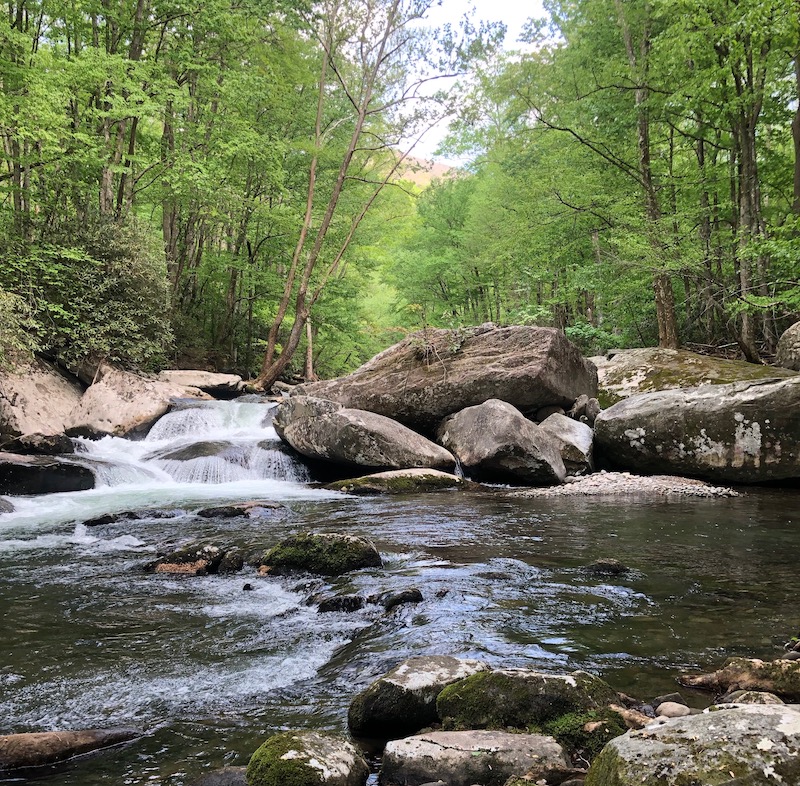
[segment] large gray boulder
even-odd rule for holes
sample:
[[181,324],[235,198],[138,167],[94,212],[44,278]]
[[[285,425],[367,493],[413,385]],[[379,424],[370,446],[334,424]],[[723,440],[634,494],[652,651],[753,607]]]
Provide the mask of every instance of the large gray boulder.
[[211,399],[208,395],[196,389],[146,378],[105,365],[99,368],[97,381],[89,387],[71,413],[65,425],[67,433],[74,436],[99,436],[108,435],[121,436],[144,431],[169,410],[172,400],[178,398]]
[[0,736],[0,773],[9,772],[54,764],[82,754],[116,745],[136,738],[142,734],[139,730],[128,728],[115,728],[72,731],[59,731],[24,733]]
[[796,371],[800,371],[800,322],[796,322],[783,333],[778,342],[775,362],[779,367]]
[[381,786],[417,786],[442,781],[451,786],[503,786],[510,777],[529,775],[531,784],[553,772],[569,771],[570,767],[562,748],[552,737],[535,734],[520,734],[497,731],[463,731],[459,732],[431,732],[390,742],[386,746],[382,761]]
[[638,348],[617,351],[605,358],[593,358],[598,374],[598,397],[602,406],[606,408],[623,399],[643,393],[692,387],[711,384],[729,384],[795,376],[792,372],[784,369],[754,364],[749,362],[712,357],[681,349],[651,348]]
[[557,329],[519,326],[503,327],[488,324],[477,327],[457,330],[428,329],[414,334],[379,354],[347,377],[299,386],[296,393],[338,401],[344,405],[385,415],[423,433],[433,434],[441,418],[493,398],[509,402],[526,414],[532,414],[543,406],[552,405],[569,408],[579,395],[596,396],[597,377],[594,365],[582,357],[580,351]]
[[467,408],[445,419],[437,431],[437,439],[456,456],[469,475],[476,480],[521,483],[531,485],[553,485],[563,482],[566,472],[558,444],[551,435],[524,417],[520,411],[505,401],[492,399],[482,404]]
[[28,495],[87,490],[95,487],[95,476],[89,468],[55,457],[18,455],[11,453],[0,453],[0,494],[21,495]]
[[278,406],[273,421],[276,432],[298,452],[308,457],[353,466],[391,470],[418,467],[451,470],[455,467],[455,459],[447,450],[388,417],[362,410],[345,408],[338,403],[307,397],[292,397]]
[[163,370],[158,375],[158,380],[173,385],[197,388],[215,397],[222,398],[231,398],[245,391],[246,386],[240,375],[209,372],[200,370]]
[[800,713],[796,705],[733,705],[708,712],[651,724],[640,730],[629,732],[609,742],[592,764],[585,780],[585,786],[683,786],[689,784],[716,786],[769,786],[800,783]]
[[12,438],[35,434],[55,435],[63,433],[71,413],[83,396],[83,389],[78,383],[67,378],[52,365],[39,360],[8,373],[0,373],[0,442],[6,442]]
[[489,669],[488,665],[482,661],[461,659],[449,656],[434,655],[409,658],[372,683],[368,688],[356,696],[351,703],[348,714],[349,729],[355,735],[371,737],[394,738],[417,731],[435,722],[438,718],[436,710],[436,698],[445,687],[466,677]]
[[595,448],[613,467],[645,473],[699,476],[714,481],[750,483],[800,478],[800,375],[789,379],[707,386],[639,395],[618,403],[599,414],[595,424]]
[[594,467],[593,458],[593,441],[594,437],[592,428],[585,423],[555,412],[539,424],[539,428],[551,435],[557,444],[568,475],[574,476],[593,471]]
[[246,778],[247,786],[332,786],[364,786],[369,774],[369,768],[361,755],[349,741],[339,735],[309,731],[288,731],[272,736],[254,752],[247,767]]

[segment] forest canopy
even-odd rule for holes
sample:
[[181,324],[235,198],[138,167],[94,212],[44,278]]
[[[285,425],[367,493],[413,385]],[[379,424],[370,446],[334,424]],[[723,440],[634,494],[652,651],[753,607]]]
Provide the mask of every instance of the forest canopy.
[[[234,371],[265,385],[288,373],[335,375],[349,370],[411,329],[493,322],[560,326],[587,351],[652,344],[734,350],[754,363],[770,357],[780,332],[800,316],[800,11],[795,0],[577,0],[547,3],[548,19],[529,22],[523,51],[500,49],[501,28],[463,18],[435,30],[426,24],[430,0],[326,0],[305,5],[281,0],[75,0],[10,0],[0,21],[0,325],[0,359],[7,363],[37,350],[68,364],[90,355],[145,369],[179,365]],[[422,190],[412,176],[414,145],[437,122],[452,123],[441,153],[463,163]]]

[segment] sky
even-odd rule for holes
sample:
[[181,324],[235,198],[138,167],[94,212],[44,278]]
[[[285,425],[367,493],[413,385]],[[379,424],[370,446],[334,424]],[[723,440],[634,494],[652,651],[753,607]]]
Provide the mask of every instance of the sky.
[[[531,17],[540,18],[546,16],[541,0],[442,0],[441,5],[433,7],[426,18],[427,25],[437,26],[447,22],[455,23],[467,12],[473,19],[491,22],[502,21],[507,27],[505,42],[506,49],[518,48],[517,40],[526,21]],[[455,165],[462,162],[452,161],[440,156],[433,156],[435,151],[446,132],[446,127],[438,127],[431,130],[415,148],[414,155],[419,158],[432,159]]]

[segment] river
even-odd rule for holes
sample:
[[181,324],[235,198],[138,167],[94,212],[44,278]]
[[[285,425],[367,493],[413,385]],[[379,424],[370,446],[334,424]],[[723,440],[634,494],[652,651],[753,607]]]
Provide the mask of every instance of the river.
[[[350,697],[406,656],[443,653],[556,672],[584,669],[600,675],[621,691],[644,698],[675,690],[674,677],[683,670],[714,668],[730,655],[775,657],[798,626],[798,491],[753,488],[734,498],[572,497],[541,499],[514,497],[507,489],[369,498],[351,497],[314,488],[301,467],[281,453],[264,404],[216,403],[171,413],[142,441],[109,439],[80,443],[78,458],[95,469],[100,485],[92,491],[13,499],[17,510],[0,516],[0,631],[0,733],[134,725],[144,736],[130,745],[42,774],[37,783],[62,786],[187,785],[203,773],[226,764],[242,764],[269,733],[285,727],[345,730]],[[188,577],[146,574],[141,567],[170,546],[201,539],[253,549],[267,548],[289,533],[310,530],[361,534],[375,541],[385,566],[335,579],[259,577],[250,569],[231,576]],[[386,611],[373,604],[353,613],[320,613],[306,601],[318,593],[371,593],[412,587],[421,589],[424,601]],[[195,511],[227,500],[269,499],[283,506],[262,519],[199,517]],[[601,556],[618,558],[633,571],[615,578],[593,576],[582,568]],[[138,519],[87,528],[82,522],[104,513],[145,509],[155,512]],[[708,699],[685,694],[698,707]]]

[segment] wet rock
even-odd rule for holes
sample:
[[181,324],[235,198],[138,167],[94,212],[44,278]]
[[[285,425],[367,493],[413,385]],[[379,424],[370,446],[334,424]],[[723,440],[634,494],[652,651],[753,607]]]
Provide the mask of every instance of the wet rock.
[[10,453],[0,453],[0,494],[19,495],[32,495],[61,492],[87,490],[95,487],[95,478],[90,469],[55,457],[35,456],[27,456]]
[[14,506],[11,501],[5,498],[0,497],[0,513],[13,512]]
[[158,375],[159,381],[178,386],[196,388],[205,392],[216,398],[226,399],[236,397],[246,388],[241,376],[231,374],[217,373],[195,370],[163,370]]
[[504,400],[530,416],[545,405],[570,406],[581,393],[596,395],[596,374],[594,365],[582,357],[580,351],[557,329],[519,326],[501,327],[489,324],[458,330],[426,329],[385,350],[348,376],[334,380],[301,385],[295,393],[338,401],[346,406],[375,412],[392,418],[424,434],[432,434],[443,417],[494,398]]
[[778,342],[775,362],[777,366],[796,371],[800,371],[800,322],[797,322],[788,328],[781,336]]
[[145,566],[147,572],[189,575],[203,575],[216,573],[226,553],[223,549],[218,546],[210,544],[193,544],[172,552]]
[[327,485],[327,489],[358,495],[415,493],[457,488],[462,488],[465,484],[464,479],[456,475],[432,469],[411,468],[411,469],[388,471],[335,482]]
[[382,415],[363,410],[342,407],[329,401],[294,396],[278,406],[274,421],[276,432],[298,452],[312,459],[319,459],[351,466],[377,468],[389,470],[418,467],[451,470],[455,468],[455,459],[448,451],[398,422]]
[[3,450],[24,455],[39,455],[52,456],[73,454],[75,450],[74,444],[70,438],[62,434],[47,434],[35,433],[20,436],[4,445]]
[[563,675],[546,674],[528,669],[503,669],[476,674],[454,683],[441,691],[437,699],[437,712],[445,727],[458,729],[503,728],[508,727],[526,729],[574,712],[603,708],[618,699],[617,693],[604,681],[583,671],[578,671]]
[[136,520],[140,518],[139,513],[132,511],[125,511],[121,512],[105,514],[95,518],[83,521],[83,525],[89,528],[108,525],[124,521]]
[[524,483],[530,485],[553,485],[563,482],[566,472],[558,446],[551,435],[524,417],[520,411],[504,401],[493,399],[479,405],[467,408],[445,419],[438,429],[437,440],[455,454],[466,471],[477,480]]
[[354,698],[350,705],[348,715],[348,726],[353,735],[388,739],[417,731],[437,720],[436,698],[445,687],[470,675],[485,671],[489,668],[487,664],[474,660],[466,660],[436,655],[409,658],[371,684],[368,688]]
[[332,596],[318,600],[317,608],[320,613],[339,612],[343,612],[348,613],[357,611],[364,608],[366,602],[363,597],[356,595],[342,595],[338,596]]
[[800,478],[800,420],[795,416],[800,407],[800,375],[781,381],[773,380],[658,392],[631,397],[602,412],[595,423],[595,450],[614,466],[646,473],[668,473],[693,475],[715,481],[750,483]]
[[269,517],[279,514],[285,514],[287,510],[286,505],[268,500],[251,500],[251,501],[207,508],[197,511],[197,515],[204,518],[216,518],[220,519],[240,517],[257,518]]
[[409,588],[396,592],[387,592],[367,597],[367,602],[382,605],[387,612],[400,605],[423,602],[423,597],[422,592],[417,588]]
[[785,702],[777,696],[769,692],[748,690],[738,690],[726,695],[716,702],[717,705],[730,703],[743,704],[762,704],[766,705],[779,704],[784,704]]
[[792,784],[800,782],[800,757],[796,756],[800,745],[800,712],[787,706],[746,705],[732,707],[652,724],[641,730],[629,732],[611,741],[593,762],[586,777],[585,786],[682,786],[686,784],[746,784],[750,786],[773,786],[777,783]]
[[146,431],[155,421],[169,410],[173,398],[189,397],[208,400],[208,395],[198,390],[145,378],[104,364],[98,371],[97,379],[84,394],[67,419],[65,430],[68,435],[94,437],[107,435],[122,436]]
[[246,767],[225,767],[221,769],[202,776],[198,780],[192,781],[191,786],[247,786],[246,775]]
[[514,734],[495,731],[464,731],[460,732],[432,732],[388,742],[382,759],[381,782],[387,786],[415,786],[432,780],[441,779],[450,786],[471,786],[476,783],[485,786],[502,786],[511,777],[529,774],[532,783],[552,770],[568,770],[570,766],[560,745],[551,737],[535,734]]
[[715,385],[771,379],[778,377],[787,378],[792,376],[791,372],[767,366],[762,366],[742,361],[720,359],[683,350],[656,348],[617,350],[609,359],[596,361],[598,372],[599,396],[600,402],[605,408],[630,396],[657,391],[696,387],[702,385]]
[[613,558],[601,558],[582,568],[587,573],[599,576],[617,576],[629,573],[631,569],[618,560]]
[[593,458],[593,430],[587,425],[564,415],[553,414],[539,424],[539,428],[550,434],[557,443],[567,474],[574,476],[593,471],[594,467]]
[[58,731],[16,734],[0,736],[0,772],[10,772],[49,765],[64,761],[76,756],[123,743],[141,736],[141,732],[131,728],[116,728],[73,731]]
[[83,387],[60,372],[56,366],[40,360],[36,360],[11,372],[0,373],[0,442],[22,436],[35,434],[58,435],[63,434],[71,412],[79,402],[83,393]]
[[306,572],[323,575],[333,576],[364,568],[382,567],[382,561],[374,545],[367,539],[339,533],[305,533],[288,538],[266,552],[261,559],[262,565],[268,567],[270,573],[277,575],[295,572]]
[[226,550],[216,569],[216,573],[220,575],[228,575],[240,572],[243,568],[245,563],[245,556],[241,549],[235,547]]
[[737,690],[762,691],[775,694],[786,701],[800,701],[800,662],[783,660],[767,661],[743,658],[732,658],[727,660],[722,668],[711,673],[699,675],[681,675],[677,681],[682,685],[693,688],[712,691],[719,694],[727,694]]
[[247,786],[364,786],[369,774],[369,768],[354,746],[343,737],[332,734],[307,731],[291,731],[275,735],[267,740],[251,757],[246,774]]

